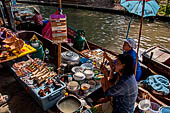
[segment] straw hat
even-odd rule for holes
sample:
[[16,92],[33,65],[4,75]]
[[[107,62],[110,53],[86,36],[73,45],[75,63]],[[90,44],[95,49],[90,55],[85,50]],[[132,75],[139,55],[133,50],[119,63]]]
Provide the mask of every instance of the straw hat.
[[34,6],[34,10],[36,13],[40,13],[40,11],[36,8]]

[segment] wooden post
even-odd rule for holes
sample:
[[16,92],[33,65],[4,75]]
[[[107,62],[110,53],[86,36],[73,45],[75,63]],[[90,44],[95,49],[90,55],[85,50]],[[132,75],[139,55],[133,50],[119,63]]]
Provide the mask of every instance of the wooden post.
[[4,14],[2,7],[3,7],[1,3],[0,8],[0,10],[3,23],[4,23],[4,27],[6,27],[5,19]]
[[61,0],[59,0],[59,8],[62,8],[61,4]]
[[61,43],[58,43],[58,73],[59,75],[61,71],[60,67],[61,63]]
[[[61,71],[60,66],[61,68],[61,43],[58,43],[58,73],[59,75]],[[59,8],[61,9],[62,8],[61,4],[61,0],[59,0]]]
[[143,19],[144,11],[145,4],[145,0],[143,0],[142,14],[141,19],[140,28],[139,33],[138,42],[137,51],[136,58],[135,71],[135,77],[136,75],[137,67],[138,55],[140,43],[141,32],[143,23]]
[[11,9],[10,2],[9,0],[1,0],[4,8],[5,13],[7,18],[8,24],[10,29],[15,30],[16,30],[14,19]]

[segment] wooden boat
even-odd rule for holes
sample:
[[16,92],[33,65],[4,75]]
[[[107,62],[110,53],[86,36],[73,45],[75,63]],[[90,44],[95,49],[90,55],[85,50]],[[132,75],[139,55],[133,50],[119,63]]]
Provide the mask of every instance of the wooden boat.
[[[53,59],[52,60],[51,58],[52,62],[57,62],[56,58],[55,58],[57,54],[57,52],[56,48],[57,44],[54,44],[51,40],[43,38],[39,33],[32,31],[18,31],[17,33],[17,37],[21,38],[28,41],[29,40],[33,37],[34,33],[43,44],[43,47],[44,49],[47,48],[50,50],[50,57],[51,55]],[[115,59],[118,54],[118,53],[109,50],[95,44],[89,41],[87,41],[89,47],[91,51],[99,49],[106,52],[107,53],[114,59]],[[67,43],[62,43],[62,50],[64,51],[66,50],[70,50],[75,52],[85,57],[87,57],[87,55],[83,53],[87,53],[89,51],[87,45],[87,43],[84,50],[82,51],[80,51],[74,48]],[[148,68],[148,67],[142,64],[141,63],[143,73],[142,78],[142,79],[146,79],[147,76],[152,75],[152,73]],[[70,39],[74,40],[74,36],[76,35],[76,30],[74,28],[68,27],[68,38],[72,38]]]
[[143,58],[143,63],[156,72],[165,76],[170,80],[170,51],[162,47],[156,46],[154,47],[153,47],[147,50],[142,54]]
[[146,99],[150,100],[150,102],[154,103],[160,106],[160,107],[163,106],[168,106],[168,104],[166,104],[158,99],[148,91],[141,87],[138,87],[138,95],[135,105],[135,112],[133,113],[139,113],[139,110],[138,105],[141,100]]
[[[35,35],[36,35],[41,42],[43,43],[43,47],[46,48],[48,48],[50,51],[50,56],[52,56],[49,62],[55,64],[57,64],[57,50],[56,48],[57,44],[53,44],[52,41],[44,38],[39,34],[33,31],[20,31],[18,32],[17,33],[17,37],[20,38],[24,39],[26,42],[32,38],[34,34]],[[161,105],[161,106],[164,105],[168,104],[169,106],[168,101],[170,100],[169,97],[165,97],[153,94],[154,93],[151,93],[145,89],[143,88],[139,88],[139,92],[142,93],[149,95],[149,96],[152,101],[157,103]],[[104,51],[105,51],[109,54],[113,55],[115,57],[117,54],[115,52],[105,49],[90,42],[88,42],[89,45],[91,50],[99,49],[99,48]],[[62,43],[62,52],[67,50],[71,50],[79,54],[84,56],[83,52],[81,51],[79,51],[74,48],[70,46],[66,43]],[[143,75],[142,74],[142,79],[146,79],[147,76],[148,78],[148,76],[153,74],[146,66],[142,65]],[[70,35],[69,36],[70,38]]]

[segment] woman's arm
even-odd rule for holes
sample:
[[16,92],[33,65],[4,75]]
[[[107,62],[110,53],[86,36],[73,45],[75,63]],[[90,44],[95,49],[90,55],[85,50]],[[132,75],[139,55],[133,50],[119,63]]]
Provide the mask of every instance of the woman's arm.
[[110,67],[110,71],[109,78],[112,79],[113,77],[114,69],[115,65],[114,67],[114,61],[108,56],[106,52],[104,52],[104,58],[106,58],[109,62]]

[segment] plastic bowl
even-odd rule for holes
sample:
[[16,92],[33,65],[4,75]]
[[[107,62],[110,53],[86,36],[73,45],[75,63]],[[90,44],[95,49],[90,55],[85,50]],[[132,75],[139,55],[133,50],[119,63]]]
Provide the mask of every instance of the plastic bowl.
[[159,113],[170,113],[170,106],[165,106],[167,107],[160,107],[159,109]]
[[104,76],[103,74],[99,74],[93,77],[95,78],[93,79],[98,80],[100,80],[105,77]]
[[90,59],[86,58],[85,59],[84,57],[80,59],[80,61],[82,64],[87,62],[88,60],[89,63],[93,63],[92,62]]
[[160,105],[156,103],[152,102],[151,103],[151,107],[148,109],[153,113],[159,113],[159,111]]
[[151,104],[150,100],[146,99],[145,100],[141,100],[138,105],[139,109],[143,111],[145,111],[149,110],[150,106],[151,106]]
[[81,86],[81,91],[82,89],[84,93],[88,93],[88,92],[90,88],[90,84],[86,83],[83,83]]

